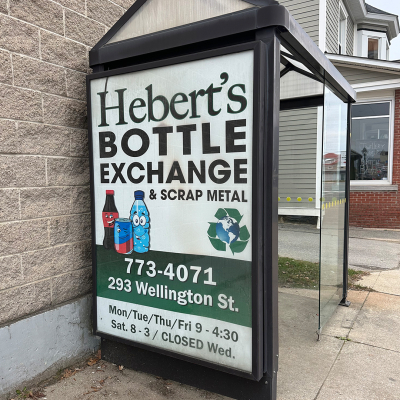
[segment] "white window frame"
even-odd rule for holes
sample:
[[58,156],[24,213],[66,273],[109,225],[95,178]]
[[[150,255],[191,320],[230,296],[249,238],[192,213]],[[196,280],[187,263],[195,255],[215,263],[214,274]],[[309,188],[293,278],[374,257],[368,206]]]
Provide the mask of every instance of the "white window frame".
[[389,61],[390,57],[390,45],[388,40],[386,40],[386,60]]
[[364,29],[357,32],[357,55],[360,57],[368,58],[368,39],[378,39],[378,60],[387,60],[387,37],[386,33],[370,31],[366,29]]
[[382,38],[377,36],[368,36],[367,45],[367,57],[368,59],[368,54],[369,40],[377,40],[378,42],[378,58],[372,60],[381,60],[382,46]]
[[[389,124],[388,157],[388,180],[350,180],[351,187],[364,186],[387,186],[392,184],[393,168],[393,155],[394,133],[394,113],[395,97],[383,97],[381,98],[364,99],[354,104],[355,105],[370,104],[386,102],[389,102],[390,107],[389,110]],[[359,119],[364,119],[370,117],[360,117]],[[351,125],[353,119],[351,117]],[[369,118],[375,118],[374,116]],[[376,117],[379,118],[380,116]]]
[[[348,14],[346,9],[342,1],[339,2],[338,25],[338,54],[346,55],[347,39],[347,24]],[[343,43],[340,43],[340,37],[342,36]]]

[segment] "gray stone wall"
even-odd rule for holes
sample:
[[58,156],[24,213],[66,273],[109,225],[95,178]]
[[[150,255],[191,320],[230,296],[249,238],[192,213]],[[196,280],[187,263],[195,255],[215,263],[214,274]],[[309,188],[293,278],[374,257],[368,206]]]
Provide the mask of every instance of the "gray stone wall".
[[100,339],[91,334],[91,321],[92,299],[90,295],[53,309],[0,328],[0,400],[8,400],[15,397],[16,389],[35,386],[38,382],[51,377],[62,369],[82,360],[86,356],[99,348]]
[[91,291],[91,249],[89,172],[85,75],[89,72],[88,51],[124,13],[135,0],[0,0],[0,294],[0,326],[42,311],[79,297]]

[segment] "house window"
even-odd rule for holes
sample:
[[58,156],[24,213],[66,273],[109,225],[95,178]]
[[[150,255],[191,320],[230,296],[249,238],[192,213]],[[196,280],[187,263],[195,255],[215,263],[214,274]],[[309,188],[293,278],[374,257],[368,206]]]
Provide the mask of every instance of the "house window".
[[351,156],[350,169],[351,179],[357,181],[388,181],[390,176],[390,145],[391,129],[390,127],[391,101],[381,102],[352,105],[352,112]]
[[339,34],[338,53],[341,54],[345,54],[346,52],[346,43],[347,23],[347,14],[345,10],[342,5],[340,5],[339,10]]
[[371,59],[378,59],[379,57],[379,39],[372,38],[368,38],[368,58]]

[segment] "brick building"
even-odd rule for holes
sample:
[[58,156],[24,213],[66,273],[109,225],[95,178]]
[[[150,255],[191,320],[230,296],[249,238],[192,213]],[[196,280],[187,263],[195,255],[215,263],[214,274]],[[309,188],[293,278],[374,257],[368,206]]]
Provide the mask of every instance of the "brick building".
[[358,190],[352,189],[350,200],[350,223],[355,226],[378,228],[400,229],[400,195],[398,191],[398,187],[400,183],[400,89],[395,90],[393,144],[392,187],[387,186],[383,191],[380,187],[374,188],[361,188]]
[[[89,173],[86,103],[86,76],[88,72],[88,51],[124,13],[135,0],[0,0],[0,274],[0,397],[15,385],[44,373],[50,375],[98,346],[98,340],[91,335],[91,299],[91,245]],[[27,346],[31,341],[36,346]]]
[[392,149],[393,153],[392,166],[391,184],[381,186],[375,185],[352,186],[350,198],[350,224],[354,226],[370,228],[377,228],[400,229],[400,195],[398,189],[400,182],[400,89],[395,89],[393,95],[393,142]]
[[357,227],[400,229],[400,195],[398,189],[400,178],[399,158],[400,154],[400,63],[389,61],[391,41],[399,35],[399,21],[397,16],[371,6],[363,1],[345,2],[339,4],[339,31],[345,14],[347,26],[354,25],[354,35],[347,31],[344,39],[349,43],[349,37],[354,36],[353,48],[344,48],[336,52],[335,47],[327,48],[329,58],[357,92],[357,105],[353,106],[352,119],[352,156],[350,161],[351,173],[350,214],[350,224]]

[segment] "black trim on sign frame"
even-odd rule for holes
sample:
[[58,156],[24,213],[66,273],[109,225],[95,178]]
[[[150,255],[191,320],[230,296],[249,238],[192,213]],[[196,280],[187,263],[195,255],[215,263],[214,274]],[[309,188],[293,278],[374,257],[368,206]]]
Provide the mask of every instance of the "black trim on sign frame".
[[137,65],[161,60],[170,58],[174,58],[186,55],[203,52],[230,46],[247,43],[255,41],[255,35],[254,31],[247,31],[245,32],[223,37],[204,41],[196,43],[195,45],[189,44],[183,46],[167,49],[132,57],[125,58],[118,60],[109,62],[105,64],[99,64],[104,67],[103,70],[117,69],[133,65]]
[[277,393],[277,380],[279,349],[278,318],[278,182],[279,160],[279,118],[280,96],[280,41],[274,27],[258,31],[257,38],[263,41],[262,62],[264,66],[260,69],[265,71],[263,78],[263,87],[264,93],[260,100],[261,119],[265,138],[262,151],[264,155],[260,168],[264,170],[263,185],[263,229],[264,251],[263,258],[264,272],[263,276],[264,294],[263,298],[264,306],[264,333],[263,337],[264,343],[264,370],[270,398],[275,400]]
[[[262,219],[258,216],[262,215],[263,206],[262,202],[263,188],[263,170],[259,167],[262,163],[262,141],[265,134],[263,125],[259,127],[256,120],[261,112],[258,110],[260,98],[265,94],[259,92],[259,79],[265,72],[260,70],[260,42],[252,42],[190,55],[143,64],[114,70],[95,73],[87,76],[88,96],[88,107],[90,155],[92,231],[93,283],[94,305],[94,334],[98,336],[149,351],[172,357],[179,360],[196,364],[253,381],[259,381],[263,375],[263,346],[262,342],[263,324],[263,307],[261,302],[263,291],[263,282],[260,278],[263,274],[263,240]],[[219,365],[208,361],[201,360],[136,342],[110,335],[97,331],[97,313],[96,298],[97,294],[96,285],[96,270],[97,260],[96,255],[95,224],[94,173],[91,104],[90,82],[96,79],[172,65],[246,51],[252,49],[254,55],[253,60],[254,66],[253,103],[253,178],[252,231],[253,238],[252,261],[252,336],[253,341],[252,346],[252,374]]]
[[285,100],[281,100],[280,103],[280,111],[306,108],[322,106],[324,105],[324,98],[323,94],[321,95],[314,96],[299,98],[293,98]]
[[264,126],[261,122],[262,111],[260,107],[264,93],[262,91],[263,68],[262,61],[262,42],[257,42],[254,52],[253,82],[253,134],[252,165],[253,182],[252,183],[252,233],[253,237],[252,262],[252,315],[254,323],[252,332],[253,346],[253,372],[256,376],[256,380],[260,380],[263,375],[263,322],[264,318],[263,311],[263,284],[262,280],[264,268],[263,259],[263,237],[262,224],[263,206],[262,195],[263,197],[263,180],[264,172],[260,165],[263,159]]
[[93,334],[95,334],[97,330],[97,284],[96,286],[97,278],[97,259],[95,234],[96,230],[95,223],[95,215],[94,190],[94,166],[93,143],[92,127],[91,108],[91,98],[90,75],[86,75],[86,80],[87,109],[87,115],[89,151],[90,186],[90,193],[91,203],[90,207],[91,213],[91,226],[92,238],[91,242],[92,248],[92,280],[93,302],[93,314],[92,318],[93,328]]

